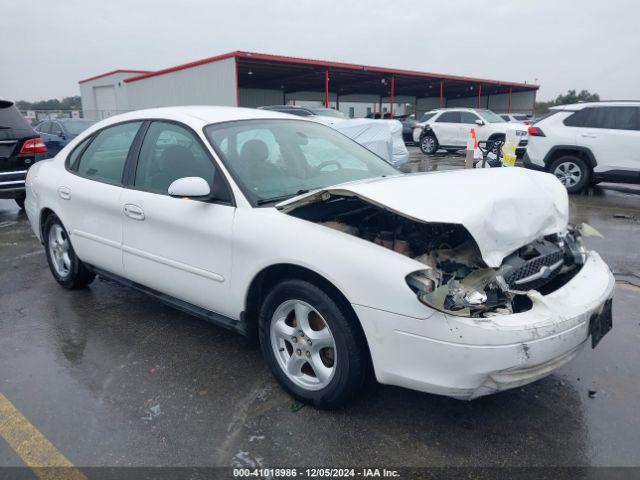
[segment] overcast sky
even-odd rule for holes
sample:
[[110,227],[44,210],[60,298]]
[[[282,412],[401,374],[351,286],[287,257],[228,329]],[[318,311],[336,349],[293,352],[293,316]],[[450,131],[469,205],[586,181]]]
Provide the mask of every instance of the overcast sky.
[[34,100],[79,95],[79,79],[120,68],[153,70],[235,50],[251,51],[504,80],[537,82],[542,85],[537,99],[547,100],[571,88],[595,91],[604,99],[639,99],[640,2],[632,0],[430,0],[366,0],[359,1],[261,0],[35,0],[0,0],[0,98]]

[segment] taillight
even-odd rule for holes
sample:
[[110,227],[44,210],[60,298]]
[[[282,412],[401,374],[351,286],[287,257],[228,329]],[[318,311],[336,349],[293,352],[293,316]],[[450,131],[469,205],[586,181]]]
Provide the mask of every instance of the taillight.
[[524,120],[523,123],[525,125],[529,125],[532,123],[528,120]]
[[28,154],[43,153],[47,153],[47,149],[45,144],[41,138],[33,138],[27,140],[24,142],[20,151],[20,154]]
[[529,136],[535,136],[544,137],[545,135],[541,129],[537,127],[533,126],[529,126],[528,128],[528,132]]

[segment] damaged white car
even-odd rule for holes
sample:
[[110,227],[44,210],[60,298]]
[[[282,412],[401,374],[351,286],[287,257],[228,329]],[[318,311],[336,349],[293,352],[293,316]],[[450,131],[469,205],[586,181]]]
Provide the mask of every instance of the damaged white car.
[[329,127],[269,111],[216,107],[173,107],[128,113],[103,120],[76,138],[53,159],[35,164],[28,172],[26,208],[33,230],[43,242],[53,277],[66,288],[86,287],[97,274],[140,289],[183,310],[258,340],[273,374],[292,396],[323,408],[337,407],[357,394],[370,371],[379,382],[467,400],[533,382],[567,362],[586,346],[595,346],[611,327],[612,273],[596,252],[586,250],[581,239],[591,228],[569,226],[567,192],[553,175],[513,168],[402,175],[382,159]]

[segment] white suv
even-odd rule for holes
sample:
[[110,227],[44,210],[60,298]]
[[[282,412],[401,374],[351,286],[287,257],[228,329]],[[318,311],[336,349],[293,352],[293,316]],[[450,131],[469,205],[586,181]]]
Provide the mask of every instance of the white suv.
[[547,171],[558,177],[570,193],[578,192],[590,185],[601,181],[633,183],[640,183],[640,100],[627,102],[609,102],[587,103],[552,107],[551,113],[529,128],[529,143],[524,159],[524,165],[528,168]]
[[527,143],[527,129],[525,125],[506,122],[503,118],[491,111],[486,109],[457,108],[430,110],[423,116],[422,121],[414,126],[413,139],[425,154],[434,154],[437,150],[442,149],[452,152],[465,148],[470,134],[470,127],[475,128],[478,141],[504,141],[507,130],[515,130],[518,137],[520,137],[517,154],[523,154]]

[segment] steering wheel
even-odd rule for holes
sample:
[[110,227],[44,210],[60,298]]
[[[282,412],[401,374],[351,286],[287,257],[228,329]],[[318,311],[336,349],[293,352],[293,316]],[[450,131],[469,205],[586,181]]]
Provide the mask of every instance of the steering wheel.
[[319,173],[322,170],[326,167],[330,165],[335,165],[339,168],[337,169],[341,169],[343,168],[341,163],[336,160],[328,160],[323,162],[319,165],[314,168],[315,171]]

